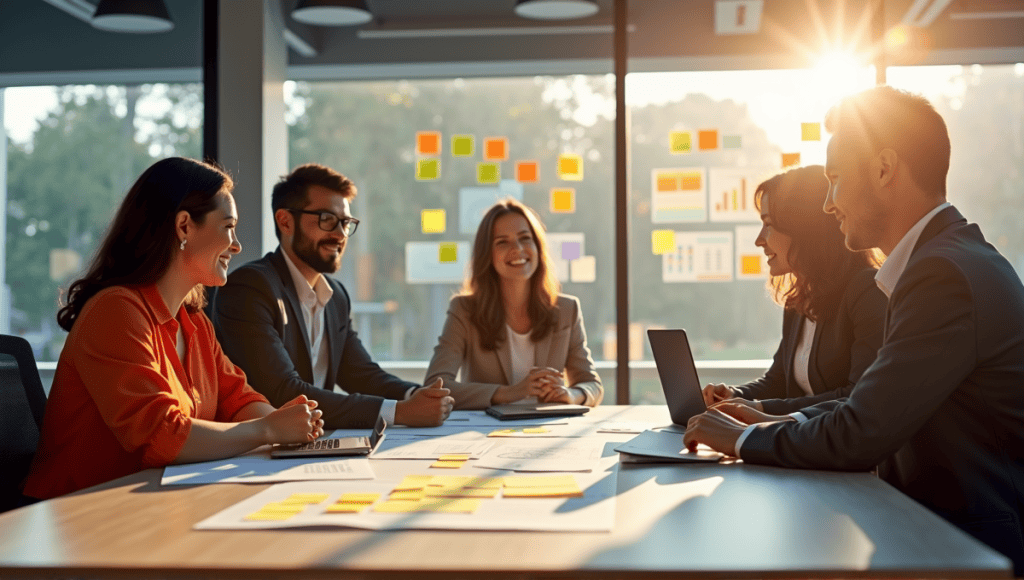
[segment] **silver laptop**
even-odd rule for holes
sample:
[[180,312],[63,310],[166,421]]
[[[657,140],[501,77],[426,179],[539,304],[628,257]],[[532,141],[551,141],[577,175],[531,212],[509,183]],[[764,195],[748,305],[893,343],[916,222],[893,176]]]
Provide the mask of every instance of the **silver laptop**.
[[685,330],[679,329],[648,329],[648,335],[665,398],[673,424],[659,429],[674,432],[685,433],[687,423],[690,418],[707,410],[702,393],[702,385],[697,374],[694,361]]
[[323,438],[304,444],[278,445],[273,446],[271,450],[271,458],[294,458],[340,456],[369,455],[373,453],[386,436],[385,431],[387,424],[383,417],[379,416],[373,430],[369,436],[333,438]]

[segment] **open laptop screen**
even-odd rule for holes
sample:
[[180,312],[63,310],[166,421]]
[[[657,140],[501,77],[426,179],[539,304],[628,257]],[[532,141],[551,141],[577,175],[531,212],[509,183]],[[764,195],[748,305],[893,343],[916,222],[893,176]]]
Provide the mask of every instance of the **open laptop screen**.
[[701,390],[701,384],[697,374],[694,361],[685,330],[679,329],[648,329],[648,335],[662,387],[670,414],[674,424],[685,427],[690,418],[707,410]]

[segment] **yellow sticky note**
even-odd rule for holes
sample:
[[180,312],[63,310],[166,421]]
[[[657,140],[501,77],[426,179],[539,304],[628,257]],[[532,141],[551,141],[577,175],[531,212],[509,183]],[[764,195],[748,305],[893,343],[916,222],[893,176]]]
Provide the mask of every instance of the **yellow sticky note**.
[[482,162],[477,164],[477,179],[479,184],[489,184],[498,183],[500,180],[500,166],[498,163],[488,162]]
[[285,503],[298,502],[309,504],[316,504],[326,500],[330,495],[326,493],[294,493],[284,500]]
[[471,476],[440,475],[438,476],[433,476],[428,486],[443,487],[461,487],[474,480],[475,478]]
[[466,463],[465,460],[455,461],[441,461],[439,460],[430,465],[431,468],[436,468],[457,469],[462,467]]
[[441,243],[439,246],[439,262],[446,263],[457,262],[457,243]]
[[400,490],[392,491],[388,498],[389,501],[417,501],[422,499],[425,495],[425,491],[422,489],[403,491]]
[[296,513],[284,512],[268,512],[263,510],[248,515],[243,519],[250,521],[281,521],[286,520],[294,516]]
[[558,158],[557,168],[559,178],[563,180],[575,181],[579,181],[583,179],[583,164],[581,156],[574,154],[561,154]]
[[368,503],[338,503],[328,506],[325,511],[327,513],[359,513],[368,507],[372,502]]
[[468,488],[500,489],[503,485],[503,477],[478,477],[476,478],[471,478],[471,480],[464,484],[463,487]]
[[670,146],[670,153],[676,154],[691,153],[691,133],[688,131],[674,131],[669,134]]
[[406,475],[400,483],[394,487],[392,491],[418,490],[422,489],[430,483],[434,477],[429,475]]
[[372,503],[381,497],[381,493],[344,493],[338,498],[337,502],[354,503]]
[[508,150],[509,148],[508,139],[503,137],[489,137],[484,139],[484,144],[483,159],[493,161],[504,161],[508,159]]
[[440,154],[441,144],[441,133],[436,131],[421,131],[416,133],[416,154],[424,156],[435,156]]
[[510,498],[551,497],[583,497],[583,492],[576,486],[560,486],[556,487],[537,487],[505,488],[503,491],[503,497]]
[[551,476],[509,476],[504,478],[504,486],[507,488],[532,487],[552,487],[579,486],[572,475],[553,475]]
[[444,233],[446,229],[446,213],[444,209],[426,209],[421,211],[421,224],[423,233]]
[[543,427],[534,427],[532,428],[525,428],[521,431],[524,433],[531,434],[537,434],[550,432],[547,428]]
[[462,487],[456,488],[430,487],[425,492],[425,498],[435,498],[439,497],[448,498],[492,498],[496,496],[499,490],[498,488],[466,488]]
[[303,503],[287,503],[277,502],[267,504],[261,507],[259,511],[267,512],[300,513],[305,509],[307,504]]
[[652,233],[652,251],[654,255],[660,255],[675,251],[676,244],[673,230],[654,230]]
[[486,436],[491,437],[500,437],[505,436],[516,433],[517,431],[513,429],[503,429],[497,430],[491,432]]
[[716,150],[718,147],[718,130],[702,130],[698,132],[698,146],[700,151]]
[[414,512],[418,510],[421,504],[419,501],[393,501],[389,500],[375,504],[373,509],[375,512],[386,513],[405,513]]
[[550,210],[554,213],[574,213],[576,208],[575,199],[575,190],[572,188],[554,188],[550,190]]
[[752,255],[743,255],[741,258],[741,273],[747,275],[758,275],[762,273],[762,262],[760,256]]
[[416,172],[416,180],[420,181],[435,180],[439,178],[440,174],[440,160],[435,158],[417,159]]
[[792,166],[796,166],[800,164],[800,152],[794,153],[782,153],[782,167],[784,168]]
[[821,132],[820,123],[816,122],[812,122],[810,123],[801,123],[801,135],[802,141],[821,141]]
[[464,461],[469,459],[469,454],[443,454],[438,457],[438,460],[443,461]]
[[463,157],[472,156],[474,152],[474,137],[471,135],[452,135],[452,155],[458,157]]

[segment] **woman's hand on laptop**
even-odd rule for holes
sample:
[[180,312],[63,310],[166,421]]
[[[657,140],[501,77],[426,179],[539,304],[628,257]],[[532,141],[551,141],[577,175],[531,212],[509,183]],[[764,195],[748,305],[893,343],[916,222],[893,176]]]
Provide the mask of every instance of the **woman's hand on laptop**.
[[724,384],[707,384],[702,391],[705,405],[709,407],[718,402],[733,398],[735,395],[731,388]]
[[748,425],[758,423],[764,423],[782,421],[790,421],[795,419],[787,415],[780,416],[767,414],[760,410],[760,403],[755,401],[750,401],[742,399],[731,399],[713,405],[710,409],[715,409]]

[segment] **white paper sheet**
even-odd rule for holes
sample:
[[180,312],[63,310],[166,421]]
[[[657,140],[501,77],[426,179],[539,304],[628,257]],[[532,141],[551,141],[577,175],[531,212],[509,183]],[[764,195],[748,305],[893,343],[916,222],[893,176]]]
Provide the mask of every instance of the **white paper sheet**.
[[598,468],[605,442],[604,439],[590,438],[566,439],[553,443],[551,439],[531,440],[506,440],[504,444],[493,448],[474,463],[474,467],[481,468],[536,472],[587,472]]
[[412,440],[393,439],[387,436],[371,457],[375,460],[398,459],[436,459],[442,455],[451,454],[468,454],[470,458],[477,458],[494,446],[494,441],[480,440],[479,438],[469,439],[456,436],[450,436],[441,439],[425,438],[419,438]]
[[218,483],[266,483],[308,480],[366,480],[376,478],[367,458],[326,458],[270,459],[268,447],[250,453],[229,459],[171,466],[165,467],[161,485],[188,485]]
[[[377,492],[384,499],[397,482],[298,482],[277,484],[196,524],[193,529],[233,529],[248,530],[327,526],[367,529],[422,529],[578,532],[607,532],[612,530],[615,522],[616,466],[607,471],[575,475],[576,479],[585,496],[578,498],[497,498],[481,500],[481,508],[472,514],[415,513],[374,513],[371,507],[358,514],[326,514],[325,509],[344,493]],[[303,512],[284,521],[245,521],[245,517],[269,503],[283,500],[294,493],[329,493],[328,499],[318,504],[307,507]]]

